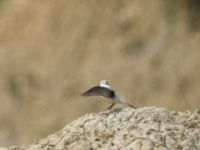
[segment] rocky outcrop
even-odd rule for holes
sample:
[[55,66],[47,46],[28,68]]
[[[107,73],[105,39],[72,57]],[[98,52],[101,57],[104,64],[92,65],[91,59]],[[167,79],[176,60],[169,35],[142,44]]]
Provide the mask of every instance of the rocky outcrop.
[[113,150],[118,149],[129,150],[148,150],[152,149],[163,150],[172,150],[176,149],[193,150],[200,150],[200,111],[190,112],[181,112],[169,111],[165,108],[149,107],[143,107],[145,108],[134,109],[130,108],[109,110],[96,114],[88,114],[74,121],[68,125],[60,131],[41,140],[39,140],[32,144],[27,146],[16,147],[16,146],[9,148],[15,150],[20,150],[24,149],[29,150],[41,150],[39,149],[49,150],[54,149],[59,150],[64,149],[77,150],[81,150],[85,149],[87,150],[106,149]]

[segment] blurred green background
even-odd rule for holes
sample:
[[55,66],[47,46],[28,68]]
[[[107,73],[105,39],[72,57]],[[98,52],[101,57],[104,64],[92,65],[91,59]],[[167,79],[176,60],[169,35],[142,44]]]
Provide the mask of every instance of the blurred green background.
[[[107,79],[115,90],[137,107],[152,106],[165,107],[171,110],[176,110],[181,111],[198,109],[200,106],[200,0],[156,0],[152,1],[140,0],[85,0],[0,0],[0,114],[0,145],[4,146],[16,144],[26,144],[30,143],[37,138],[43,138],[52,133],[59,130],[70,122],[87,113],[98,112],[105,110],[108,106],[102,99],[97,97],[85,98],[80,97],[80,93],[97,84],[103,79]],[[115,107],[125,107],[120,104]]]

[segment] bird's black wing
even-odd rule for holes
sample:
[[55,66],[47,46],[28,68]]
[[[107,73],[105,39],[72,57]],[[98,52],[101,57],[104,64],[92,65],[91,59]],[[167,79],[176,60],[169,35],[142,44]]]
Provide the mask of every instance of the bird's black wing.
[[103,96],[109,98],[114,98],[115,96],[115,94],[113,90],[103,87],[99,86],[96,86],[92,88],[81,94],[83,96]]

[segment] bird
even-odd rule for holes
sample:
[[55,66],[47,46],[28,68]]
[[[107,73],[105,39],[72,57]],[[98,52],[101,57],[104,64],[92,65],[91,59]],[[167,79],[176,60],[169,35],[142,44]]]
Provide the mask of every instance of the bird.
[[113,90],[109,84],[110,83],[106,80],[101,80],[99,85],[97,86],[95,86],[82,93],[81,96],[99,96],[104,97],[110,99],[111,99],[111,105],[106,109],[110,109],[117,103],[119,103],[124,104],[136,109],[136,107],[132,105],[126,100],[119,95]]

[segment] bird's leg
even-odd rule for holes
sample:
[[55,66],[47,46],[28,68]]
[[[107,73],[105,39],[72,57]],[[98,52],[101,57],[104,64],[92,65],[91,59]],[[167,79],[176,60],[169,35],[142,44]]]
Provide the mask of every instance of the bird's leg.
[[127,105],[131,107],[135,109],[136,109],[136,107],[130,104]]
[[117,103],[113,103],[106,109],[109,110]]

